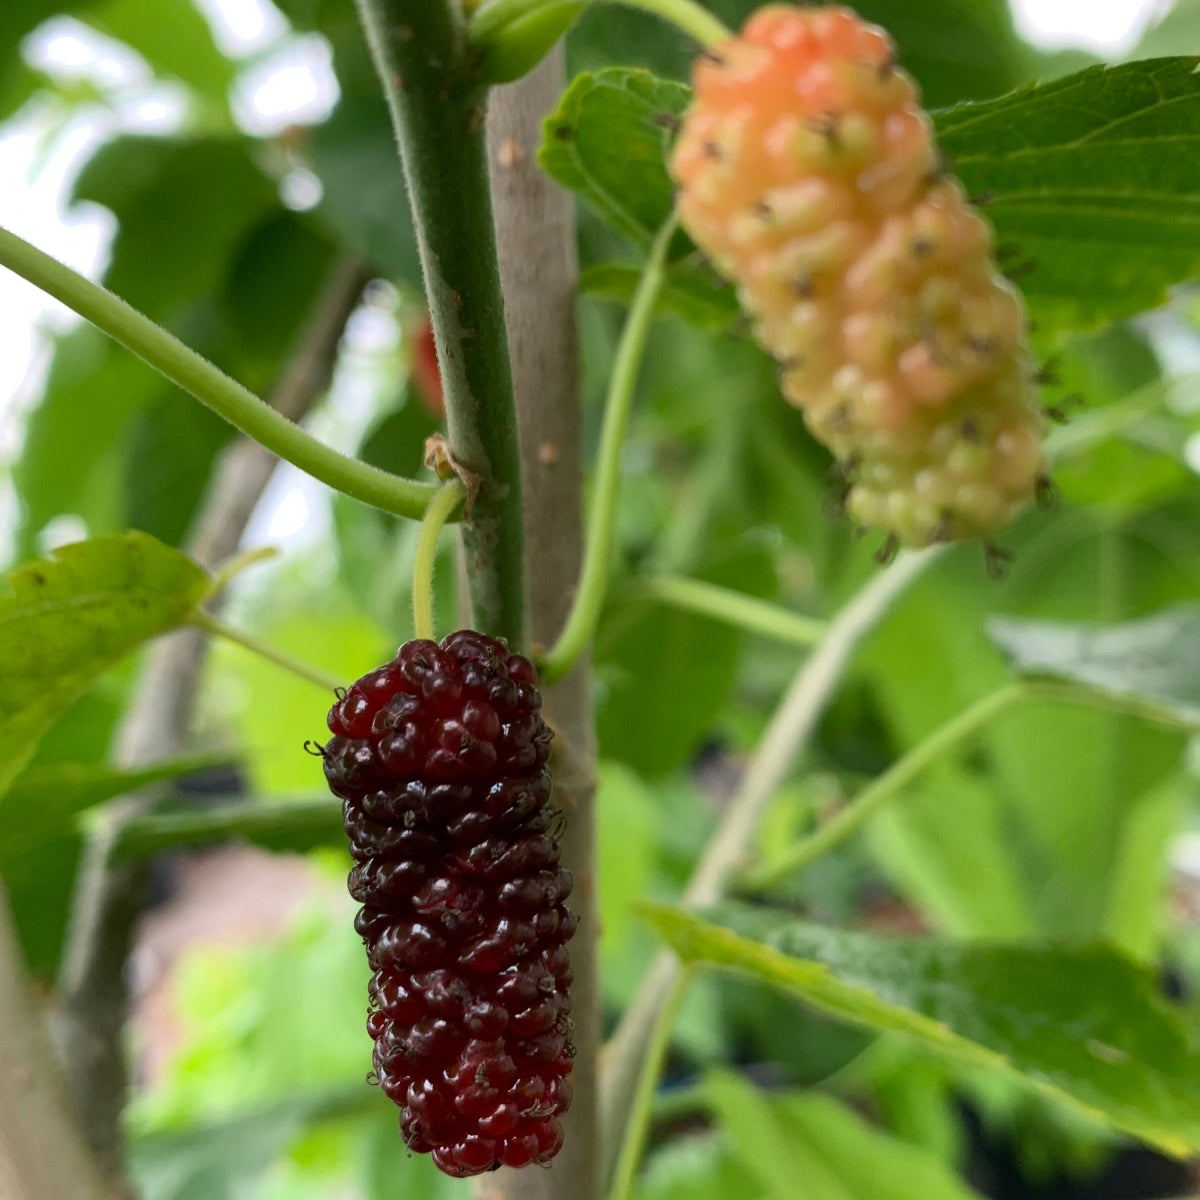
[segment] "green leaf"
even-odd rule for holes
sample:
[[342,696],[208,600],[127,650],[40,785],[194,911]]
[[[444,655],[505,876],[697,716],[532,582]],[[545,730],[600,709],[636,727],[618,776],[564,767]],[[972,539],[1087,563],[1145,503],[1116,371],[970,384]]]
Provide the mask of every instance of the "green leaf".
[[809,1200],[855,1200],[854,1194],[846,1189],[810,1145],[791,1136],[761,1092],[731,1072],[713,1072],[705,1082],[707,1100],[718,1116],[723,1130],[730,1139],[735,1154],[756,1178],[770,1200],[794,1200],[798,1180],[803,1181],[804,1193]]
[[[311,683],[233,645],[216,646],[212,667],[217,678],[236,679],[235,700],[226,705],[225,715],[255,752],[248,762],[254,791],[261,796],[273,797],[302,795],[324,785],[320,761],[303,752],[305,738],[324,739],[327,706]],[[279,619],[252,623],[252,630],[275,646],[337,676],[354,679],[395,652],[393,638],[359,612],[335,601],[322,603],[313,595],[306,608],[294,600]],[[293,564],[298,577],[290,583],[286,574],[275,576],[274,587],[285,597],[289,586],[304,589],[304,574],[311,581],[312,564]]]
[[6,574],[0,587],[0,676],[6,680],[0,710],[0,792],[5,791],[31,757],[39,737],[96,676],[146,640],[182,623],[193,609],[207,584],[208,576],[196,563],[145,535],[132,533],[100,538],[63,547],[51,560],[28,563]]
[[670,120],[684,112],[690,97],[689,88],[657,77],[642,69],[611,68],[578,76],[564,94],[556,111],[546,118],[539,162],[556,181],[586,197],[612,227],[646,250],[672,209],[674,189],[665,169],[665,158],[671,138]]
[[1170,874],[1169,847],[1179,832],[1188,792],[1181,779],[1173,778],[1134,800],[1117,845],[1105,925],[1107,940],[1130,955],[1149,964],[1156,963],[1171,917],[1166,901]]
[[409,1156],[402,1146],[397,1146],[397,1122],[392,1114],[384,1112],[375,1122],[366,1145],[364,1171],[366,1188],[364,1200],[469,1200],[473,1193],[470,1180],[450,1177],[435,1167],[428,1155]]
[[177,393],[162,395],[148,402],[131,418],[125,432],[122,508],[116,518],[122,526],[141,530],[170,545],[180,545],[185,538],[197,506],[208,486],[213,463],[219,451],[236,435],[234,429],[206,408]]
[[227,92],[235,77],[235,65],[222,54],[214,42],[210,25],[190,0],[157,0],[152,8],[140,0],[106,0],[87,9],[83,19],[98,30],[128,45],[144,58],[157,74],[172,76],[189,85],[216,105],[216,109],[227,117]]
[[289,1100],[273,1106],[239,1112],[232,1118],[173,1131],[144,1134],[131,1140],[130,1170],[145,1200],[239,1200],[303,1132],[319,1121],[363,1111],[371,1097],[364,1088],[351,1091],[337,1091]]
[[[958,936],[1023,937],[1035,933],[1031,897],[1022,875],[1023,828],[1014,821],[1005,798],[986,772],[972,771],[956,760],[937,763],[906,791],[904,800],[878,815],[867,834],[881,871],[934,920],[936,929]],[[986,581],[975,578],[962,582],[943,575],[938,586],[908,595],[899,603],[865,650],[879,716],[891,738],[883,753],[891,756],[915,747],[975,699],[1005,684],[1009,678],[999,655],[993,653],[976,614],[980,605],[992,603]]]
[[[597,722],[601,746],[619,748],[624,763],[647,778],[661,776],[681,765],[694,751],[723,706],[737,670],[742,633],[714,619],[672,611],[650,600],[624,604],[605,615],[596,644],[597,677],[601,685]],[[696,576],[760,596],[770,591],[775,580],[769,556],[761,547],[748,545],[696,571]]]
[[925,105],[934,107],[969,99],[983,99],[999,95],[1034,78],[1045,77],[1044,60],[1015,33],[1010,5],[1003,0],[939,0],[935,6],[926,0],[860,0],[852,6],[867,20],[883,25],[898,46],[900,64],[919,81]]
[[[642,924],[635,919],[634,905],[653,885],[658,864],[662,815],[657,795],[630,769],[618,761],[603,761],[598,765],[599,779],[597,802],[599,889],[601,908],[601,947],[606,985],[615,990],[635,983],[644,964],[638,952],[643,941],[650,943],[649,950],[653,952],[653,942]],[[625,990],[618,992],[622,1002],[630,998]]]
[[1034,945],[891,938],[832,930],[799,922],[790,914],[728,903],[711,912],[712,920],[660,905],[645,905],[647,916],[686,961],[704,961],[744,971],[791,991],[817,1009],[875,1030],[909,1034],[926,1048],[955,1061],[1009,1071],[1051,1095],[1070,1100],[1095,1117],[1180,1157],[1200,1145],[1200,1056],[1179,1013],[1158,995],[1155,975],[1108,947],[1059,948]]
[[239,136],[166,138],[128,135],[103,145],[84,167],[75,184],[72,200],[99,203],[114,212],[120,223],[104,283],[131,304],[158,317],[170,315],[208,293],[221,280],[229,257],[250,229],[278,206],[276,185],[257,165],[254,143]]
[[1200,606],[1182,604],[1143,619],[1110,625],[1087,625],[996,617],[987,624],[991,637],[1011,659],[1015,668],[1025,674],[1047,675],[1084,684],[1112,696],[1147,701],[1191,723],[1200,720]]
[[790,1200],[796,1195],[796,1180],[803,1178],[806,1196],[874,1200],[979,1200],[978,1194],[959,1180],[949,1168],[927,1152],[870,1126],[834,1098],[811,1093],[768,1096],[731,1071],[710,1074],[704,1085],[706,1096],[734,1141],[735,1152],[749,1168],[757,1171],[764,1182],[771,1181],[771,1195]]
[[209,755],[171,760],[138,771],[129,771],[103,766],[67,763],[44,767],[31,767],[18,776],[0,799],[0,876],[5,875],[13,862],[36,851],[46,841],[72,829],[74,818],[83,811],[112,798],[156,782],[208,769],[229,762],[229,758]]
[[[151,508],[146,524],[168,537],[186,522],[206,458],[231,433],[223,421],[198,406],[140,360],[87,325],[60,340],[41,402],[30,416],[26,441],[13,475],[23,501],[20,546],[25,556],[34,552],[34,534],[59,512],[80,513],[93,532],[120,528],[147,512],[159,487],[170,504],[160,518]],[[274,184],[256,167],[248,139],[123,137],[105,145],[87,164],[76,183],[74,196],[110,207],[121,223],[104,281],[113,291],[224,368],[242,375],[233,323],[245,313],[224,313],[219,302],[231,266],[268,216],[281,211]],[[194,436],[170,447],[180,469],[157,472],[157,452],[182,424]],[[191,417],[135,420],[157,403],[195,406]],[[253,323],[276,329],[276,317],[260,311]],[[149,454],[147,478],[138,477],[139,454]]]
[[1000,244],[1011,243],[1031,267],[1020,283],[1041,333],[1088,328],[1160,305],[1170,286],[1200,273],[1200,59],[1178,57],[1090,68],[1053,82],[1032,86],[993,101],[958,106],[935,115],[939,141],[969,193],[989,195],[986,213],[995,226]]
[[[232,249],[219,294],[204,299],[204,309],[189,318],[187,340],[257,394],[268,397],[326,279],[334,253],[333,243],[304,216],[274,207]],[[122,526],[141,529],[172,545],[181,544],[208,485],[216,455],[234,435],[233,429],[214,413],[159,380],[154,380],[155,394],[134,417],[124,434],[124,487],[119,519]]]
[[635,1193],[637,1200],[695,1200],[699,1197],[719,1197],[723,1200],[761,1200],[761,1191],[752,1172],[729,1151],[722,1137],[693,1134],[670,1141],[653,1151],[639,1179]]
[[[709,332],[717,332],[726,328],[740,315],[737,299],[731,287],[705,277],[689,264],[677,263],[668,268],[656,305],[657,312],[676,315],[691,325]],[[632,264],[608,262],[590,265],[582,271],[579,285],[582,291],[626,304],[631,301],[641,277],[642,269]]]

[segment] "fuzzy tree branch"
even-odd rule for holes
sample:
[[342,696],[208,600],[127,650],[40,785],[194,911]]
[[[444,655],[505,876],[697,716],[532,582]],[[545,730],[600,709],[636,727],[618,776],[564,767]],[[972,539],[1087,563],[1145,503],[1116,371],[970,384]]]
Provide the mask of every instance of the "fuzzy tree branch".
[[[62,1060],[71,1064],[68,1080],[81,1127],[108,1175],[121,1178],[123,1157],[120,1119],[128,1087],[120,1037],[128,1006],[126,967],[136,923],[142,909],[148,866],[131,860],[115,864],[112,853],[125,824],[153,810],[159,792],[148,790],[114,801],[85,847],[78,874],[59,982],[63,1009],[55,1031]],[[127,767],[176,755],[184,746],[206,653],[207,636],[191,628],[162,639],[152,647],[119,736],[117,759]],[[347,259],[335,265],[297,338],[294,349],[271,396],[271,405],[294,422],[304,416],[329,384],[342,333],[369,277],[361,260]],[[226,451],[215,469],[186,550],[210,569],[233,554],[279,459],[255,442],[240,440]]]
[[477,54],[468,42],[466,21],[460,0],[355,0],[390,111],[408,187],[445,395],[450,454],[471,492],[463,526],[475,627],[522,647],[526,641],[521,480],[512,380],[488,182],[485,136],[485,92],[479,80]]

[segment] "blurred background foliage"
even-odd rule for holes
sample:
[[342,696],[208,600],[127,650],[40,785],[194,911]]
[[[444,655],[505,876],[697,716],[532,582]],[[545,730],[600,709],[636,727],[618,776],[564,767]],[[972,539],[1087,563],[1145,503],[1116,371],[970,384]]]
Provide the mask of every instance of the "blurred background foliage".
[[[410,474],[437,419],[408,370],[423,299],[392,137],[352,10],[346,0],[281,0],[248,50],[187,0],[7,0],[0,8],[0,135],[32,139],[31,178],[71,145],[71,210],[112,231],[104,282],[253,389],[268,392],[332,263],[362,256],[377,276],[347,331],[333,384],[309,425],[335,445]],[[874,571],[873,546],[824,512],[828,458],[779,399],[771,363],[741,334],[697,330],[670,316],[656,325],[625,459],[620,521],[621,563],[597,642],[605,1005],[611,1021],[631,995],[656,941],[630,910],[637,897],[676,898],[736,774],[802,655],[703,617],[670,610],[638,589],[640,572],[679,571],[825,618]],[[141,1083],[129,1116],[136,1174],[148,1200],[338,1197],[426,1200],[465,1195],[464,1187],[403,1154],[390,1104],[366,1086],[365,981],[335,824],[272,837],[297,872],[294,904],[272,903],[259,857],[237,858],[245,913],[206,939],[146,943],[131,1045]],[[966,752],[929,771],[905,800],[782,893],[807,916],[857,928],[1112,941],[1157,970],[1189,1002],[1200,970],[1200,868],[1195,767],[1184,738],[1120,716],[1030,705],[999,720]],[[1003,582],[990,580],[974,547],[949,554],[870,638],[761,837],[767,856],[1008,674],[985,629],[991,614],[1110,623],[1142,617],[1200,594],[1197,389],[1200,307],[1186,289],[1153,316],[1062,341],[1054,348],[1057,391],[1084,414],[1181,377],[1144,421],[1062,462],[1056,511],[1029,513],[1005,540],[1014,560]],[[679,1023],[642,1200],[779,1197],[816,1156],[848,1195],[885,1195],[848,1165],[870,1157],[903,1197],[1162,1197],[1191,1193],[1188,1171],[990,1075],[937,1063],[905,1045],[836,1025],[757,985],[707,979],[694,989]],[[229,429],[92,329],[50,315],[35,339],[31,378],[6,417],[10,562],[82,536],[133,527],[180,545]],[[247,541],[283,543],[284,557],[239,581],[229,619],[349,680],[408,637],[407,582],[415,532],[283,470],[269,492]],[[323,728],[322,700],[308,684],[222,645],[210,664],[199,722],[201,749],[236,754],[239,766],[180,788],[179,810],[249,798],[267,805],[321,795],[320,771],[299,744]],[[887,24],[932,107],[992,96],[1087,65],[1083,52],[1041,53],[1018,38],[1003,0],[867,0],[859,10]],[[21,842],[22,808],[6,801],[0,862],[31,968],[53,977],[79,839],[68,823]],[[658,20],[617,6],[596,5],[568,37],[571,71],[634,63],[684,79],[692,47]],[[30,770],[103,763],[135,669],[109,672],[47,735]],[[330,71],[329,93],[310,114],[273,123],[255,119],[247,88],[299,48]],[[588,428],[593,444],[622,313],[610,300],[580,298]],[[220,851],[203,847],[164,858],[151,926],[199,895],[189,884]],[[1180,0],[1130,58],[1200,46],[1200,5]],[[629,253],[584,205],[579,241],[585,268]],[[453,569],[448,555],[439,574],[440,629],[454,622]],[[753,6],[749,0],[713,0],[712,10],[734,24]],[[25,793],[30,812],[40,804],[35,773]]]

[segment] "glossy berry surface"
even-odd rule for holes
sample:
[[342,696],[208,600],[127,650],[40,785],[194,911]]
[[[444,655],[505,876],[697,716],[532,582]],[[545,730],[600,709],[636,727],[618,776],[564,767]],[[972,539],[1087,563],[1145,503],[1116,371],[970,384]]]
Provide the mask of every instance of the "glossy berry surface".
[[835,453],[847,511],[862,524],[879,527],[910,546],[991,534],[1005,526],[1036,494],[1046,467],[1041,442],[1043,422],[1025,342],[1025,316],[1019,295],[994,267],[992,231],[940,164],[931,126],[912,80],[895,65],[895,49],[886,33],[846,9],[768,5],[751,16],[739,36],[714,47],[694,69],[695,98],[671,157],[681,222],[721,272],[736,283],[742,308],[753,318],[758,339],[778,360],[783,395],[804,412],[808,428]]
[[341,800],[354,866],[349,875],[349,893],[363,905],[356,920],[373,972],[367,1030],[374,1042],[373,1066],[382,1090],[400,1107],[403,1139],[412,1152],[429,1152],[440,1169],[455,1177],[549,1161],[563,1143],[559,1117],[570,1105],[569,939],[576,923],[566,904],[572,876],[561,866],[547,765],[551,735],[541,716],[535,667],[501,642],[471,631],[458,631],[439,644],[421,639],[404,644],[392,661],[360,678],[334,706],[327,721],[334,736],[323,749],[326,778]]

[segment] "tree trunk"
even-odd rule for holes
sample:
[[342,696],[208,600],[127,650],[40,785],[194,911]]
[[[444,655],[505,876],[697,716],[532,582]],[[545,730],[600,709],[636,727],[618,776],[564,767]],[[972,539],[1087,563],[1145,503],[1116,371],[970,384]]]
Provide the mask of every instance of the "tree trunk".
[[[575,300],[578,269],[572,200],[536,166],[542,119],[557,102],[564,86],[564,62],[561,44],[537,69],[517,83],[493,89],[488,126],[492,194],[517,407],[523,476],[526,554],[531,630],[535,644],[550,645],[563,625],[574,594],[582,556],[582,417],[580,412]],[[575,1047],[573,1107],[565,1119],[565,1146],[548,1171],[500,1171],[482,1178],[476,1188],[481,1200],[597,1200],[600,1189],[596,1091],[600,1014],[597,962],[597,911],[594,806],[596,752],[590,688],[590,663],[584,660],[544,694],[545,716],[556,733],[553,760],[555,799],[567,818],[564,853],[575,880],[572,907],[581,920],[571,946],[575,980],[572,990]]]

